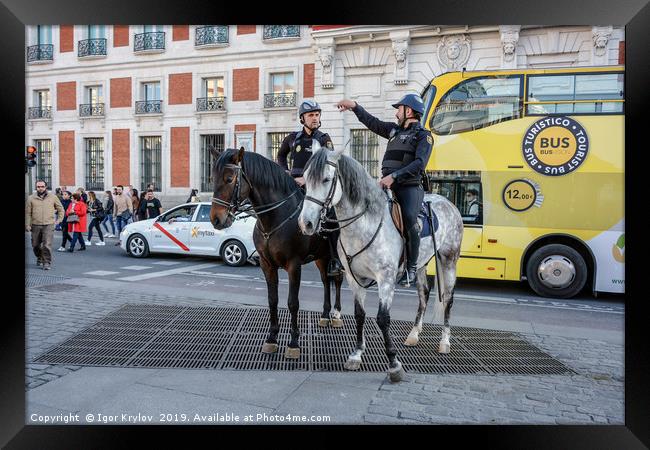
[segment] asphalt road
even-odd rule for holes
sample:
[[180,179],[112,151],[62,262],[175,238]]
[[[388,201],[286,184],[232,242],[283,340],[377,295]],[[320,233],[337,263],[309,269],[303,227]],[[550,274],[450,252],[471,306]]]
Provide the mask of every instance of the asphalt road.
[[[542,298],[535,295],[525,283],[458,279],[451,319],[452,325],[460,319],[468,326],[518,330],[516,324],[526,324],[527,329],[540,333],[550,330],[565,329],[570,336],[572,330],[580,330],[581,335],[587,333],[588,337],[614,341],[622,340],[624,325],[624,296],[607,294],[596,298],[586,293],[570,300]],[[229,267],[216,258],[158,254],[142,259],[130,258],[120,247],[113,245],[118,239],[108,238],[104,247],[88,246],[85,252],[64,253],[55,252],[52,270],[43,274],[77,278],[91,278],[149,285],[153,288],[186,289],[189,296],[199,293],[246,299],[246,303],[267,305],[266,285],[261,268],[248,264],[242,267]],[[300,302],[301,308],[318,311],[322,308],[323,291],[318,272],[313,263],[302,267]],[[413,320],[417,308],[417,295],[414,288],[397,288],[390,314],[396,319]],[[342,313],[353,314],[353,305],[351,292],[344,281],[342,292]],[[366,302],[368,317],[376,315],[378,302],[376,289],[370,289]],[[280,307],[286,307],[288,288],[286,272],[280,270]],[[31,272],[38,270],[26,234],[27,270]],[[431,321],[432,315],[430,307],[424,320]],[[58,232],[54,239],[57,246],[61,239]]]

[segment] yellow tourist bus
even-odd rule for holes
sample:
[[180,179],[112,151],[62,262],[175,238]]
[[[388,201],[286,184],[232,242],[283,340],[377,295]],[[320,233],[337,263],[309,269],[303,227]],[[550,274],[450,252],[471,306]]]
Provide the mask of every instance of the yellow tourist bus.
[[[465,227],[458,273],[460,277],[503,280],[527,280],[534,292],[547,297],[570,298],[586,288],[594,292],[624,293],[624,68],[619,66],[444,73],[434,78],[422,94],[425,104],[424,126],[432,132],[434,143],[427,170],[432,192],[443,195],[456,204],[463,216]],[[434,274],[435,266],[432,260],[427,273]]]

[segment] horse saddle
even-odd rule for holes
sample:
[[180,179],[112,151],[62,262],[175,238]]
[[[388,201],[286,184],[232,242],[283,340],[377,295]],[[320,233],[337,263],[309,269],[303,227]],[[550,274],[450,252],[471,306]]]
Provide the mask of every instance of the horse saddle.
[[[418,224],[420,228],[420,238],[431,236],[432,232],[429,220],[429,209],[426,203],[423,201],[418,216]],[[389,203],[392,219],[395,226],[399,232],[401,237],[404,238],[404,227],[401,209],[401,207],[396,199],[392,198]],[[439,227],[439,222],[435,213],[432,209],[431,221],[434,227],[434,231],[437,231]]]

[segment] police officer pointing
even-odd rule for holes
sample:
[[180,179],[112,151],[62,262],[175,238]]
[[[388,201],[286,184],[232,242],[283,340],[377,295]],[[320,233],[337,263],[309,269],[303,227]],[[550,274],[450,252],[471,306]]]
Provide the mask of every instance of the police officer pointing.
[[424,106],[421,98],[414,94],[408,94],[392,107],[397,108],[396,117],[399,123],[384,122],[371,115],[354,101],[345,99],[336,104],[340,111],[352,110],[360,121],[372,131],[389,140],[382,163],[382,176],[379,185],[391,189],[401,207],[406,240],[407,269],[399,284],[407,285],[407,276],[410,281],[415,280],[420,240],[417,219],[424,196],[424,191],[421,184],[421,178],[431,153],[433,141],[430,132],[423,128],[419,121],[424,112]]
[[[321,146],[333,150],[332,142],[329,135],[319,130],[320,126],[321,108],[319,104],[311,100],[305,100],[299,107],[298,115],[302,126],[300,131],[290,133],[283,141],[277,155],[277,163],[288,172],[287,156],[291,153],[292,165],[290,174],[302,189],[305,183],[303,175],[304,169],[312,154],[312,140],[316,139]],[[336,246],[340,232],[338,231],[328,233],[332,260],[328,269],[328,275],[335,276],[340,274],[342,267],[336,251]],[[335,218],[332,208],[328,213],[328,217]]]

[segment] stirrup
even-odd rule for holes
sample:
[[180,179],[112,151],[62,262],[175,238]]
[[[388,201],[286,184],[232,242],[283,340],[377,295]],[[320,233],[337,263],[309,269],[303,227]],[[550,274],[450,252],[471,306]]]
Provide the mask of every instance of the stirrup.
[[331,259],[328,265],[328,269],[327,274],[329,276],[337,276],[341,275],[344,271],[344,269],[341,263],[338,259]]
[[416,266],[412,268],[406,268],[404,271],[403,275],[399,281],[398,282],[399,285],[410,287],[411,284],[415,282],[416,274],[417,270]]

